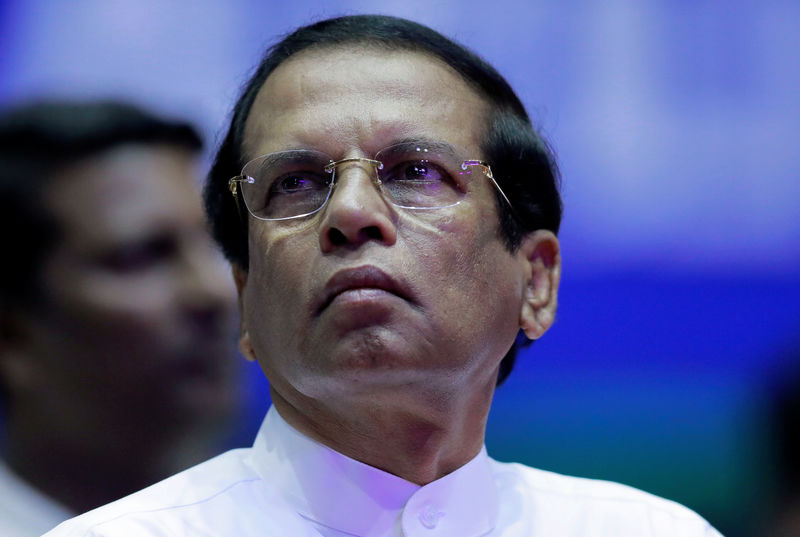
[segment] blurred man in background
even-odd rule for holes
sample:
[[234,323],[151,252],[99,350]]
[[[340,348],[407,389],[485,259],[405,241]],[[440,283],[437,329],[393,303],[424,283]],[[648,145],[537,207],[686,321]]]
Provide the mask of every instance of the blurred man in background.
[[162,120],[136,108],[118,103],[42,102],[7,110],[0,118],[0,231],[4,252],[0,270],[0,392],[4,435],[0,463],[0,536],[9,537],[39,535],[65,518],[115,499],[211,456],[221,449],[240,397],[233,351],[234,331],[234,286],[208,234],[196,182],[201,139],[188,124]]
[[772,373],[767,392],[769,402],[767,419],[770,429],[769,445],[772,465],[773,491],[769,498],[766,529],[759,537],[797,537],[800,533],[800,345],[796,342]]

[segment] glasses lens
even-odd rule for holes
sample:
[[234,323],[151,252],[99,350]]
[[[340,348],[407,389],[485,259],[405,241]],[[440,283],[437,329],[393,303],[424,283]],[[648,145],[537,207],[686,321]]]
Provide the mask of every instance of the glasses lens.
[[392,203],[400,207],[414,209],[441,208],[457,204],[463,199],[465,192],[463,187],[464,179],[460,176],[472,170],[463,170],[454,150],[448,145],[408,143],[395,145],[380,151],[375,158],[383,163],[383,168],[378,171],[382,190]]
[[306,215],[316,212],[324,205],[330,193],[332,181],[332,174],[325,172],[323,168],[332,159],[323,153],[305,150],[296,150],[274,153],[261,156],[247,163],[242,170],[242,175],[246,178],[241,184],[242,194],[247,208],[255,217],[263,219],[283,219]]

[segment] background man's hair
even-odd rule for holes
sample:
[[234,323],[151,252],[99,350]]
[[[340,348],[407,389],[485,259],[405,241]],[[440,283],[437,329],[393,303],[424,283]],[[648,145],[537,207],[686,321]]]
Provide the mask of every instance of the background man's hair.
[[[465,47],[418,23],[394,17],[375,15],[358,15],[330,19],[297,29],[268,50],[243,90],[234,108],[229,129],[219,148],[204,190],[204,200],[214,236],[229,261],[247,270],[249,261],[247,226],[227,188],[228,180],[240,172],[247,159],[243,152],[245,125],[256,96],[270,74],[282,63],[299,52],[353,45],[368,46],[388,51],[403,50],[417,52],[437,58],[453,69],[487,101],[491,111],[482,146],[486,159],[491,165],[496,179],[515,207],[512,212],[497,193],[497,205],[500,216],[498,230],[510,252],[516,251],[524,234],[537,229],[548,229],[557,234],[561,218],[562,208],[559,190],[559,177],[553,156],[545,141],[533,127],[523,105],[506,80],[489,64]],[[518,347],[529,342],[525,337],[519,337],[501,364],[498,385],[510,374]]]

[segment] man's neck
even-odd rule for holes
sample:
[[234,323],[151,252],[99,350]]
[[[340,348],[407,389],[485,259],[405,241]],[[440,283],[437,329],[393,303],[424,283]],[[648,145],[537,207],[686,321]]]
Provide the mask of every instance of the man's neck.
[[90,457],[77,457],[69,455],[57,447],[51,446],[46,451],[26,443],[11,441],[7,446],[4,457],[10,469],[21,478],[42,493],[75,513],[81,513],[128,494],[149,483],[135,480],[128,475],[120,475],[119,468],[106,468],[104,464]]
[[[73,512],[81,513],[130,494],[201,460],[187,458],[185,453],[175,455],[179,442],[155,439],[153,433],[137,435],[139,439],[121,442],[111,434],[95,431],[93,444],[89,447],[84,443],[79,443],[45,427],[19,426],[19,420],[11,418],[7,426],[7,434],[4,452],[4,459],[12,471],[38,490]],[[81,434],[77,431],[73,431],[76,436]],[[203,453],[202,459],[210,454]]]
[[414,405],[396,406],[372,403],[348,404],[348,402],[322,405],[301,397],[294,397],[291,402],[271,387],[272,403],[284,420],[303,434],[347,456],[420,485],[424,485],[442,477],[461,467],[477,455],[483,446],[486,422],[494,388],[492,384],[483,390],[460,394],[452,398],[439,398],[427,405],[422,403],[423,397]]

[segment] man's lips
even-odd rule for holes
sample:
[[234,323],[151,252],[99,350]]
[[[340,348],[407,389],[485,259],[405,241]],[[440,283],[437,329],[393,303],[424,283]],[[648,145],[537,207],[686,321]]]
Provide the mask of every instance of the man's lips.
[[340,270],[329,279],[320,295],[320,299],[316,302],[314,310],[316,314],[320,314],[340,295],[350,290],[367,289],[379,289],[395,295],[406,300],[410,300],[410,294],[404,285],[376,267],[372,266],[364,266],[351,269]]

